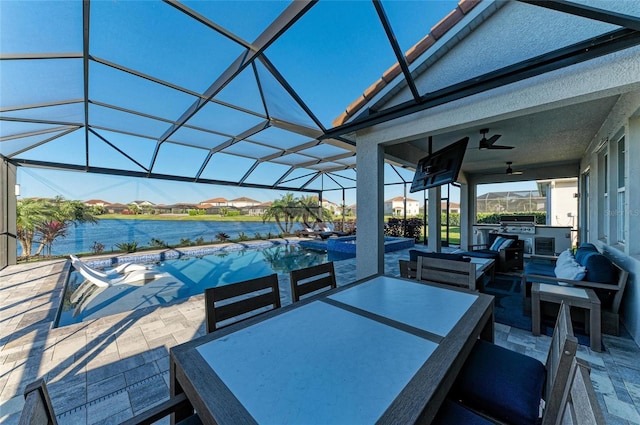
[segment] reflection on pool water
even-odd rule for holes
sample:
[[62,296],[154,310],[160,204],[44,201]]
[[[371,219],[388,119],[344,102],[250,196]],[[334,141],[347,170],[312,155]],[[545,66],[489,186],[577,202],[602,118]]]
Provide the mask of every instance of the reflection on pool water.
[[75,303],[71,302],[71,295],[85,280],[77,271],[71,272],[57,326],[64,326],[128,311],[165,304],[203,293],[205,288],[228,284],[274,273],[287,274],[292,270],[316,265],[328,261],[326,252],[315,251],[292,244],[258,249],[249,249],[234,251],[216,251],[210,254],[196,257],[186,257],[158,262],[152,268],[162,276],[150,281],[115,285],[102,288],[93,287]]

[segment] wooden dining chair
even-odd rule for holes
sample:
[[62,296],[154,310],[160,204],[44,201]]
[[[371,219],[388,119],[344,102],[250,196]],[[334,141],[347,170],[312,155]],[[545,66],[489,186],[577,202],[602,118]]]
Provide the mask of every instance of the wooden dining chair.
[[400,259],[399,264],[400,276],[404,278],[416,279],[417,275],[417,262],[415,261],[404,260]]
[[[18,425],[57,425],[57,421],[47,388],[46,383],[43,379],[39,379],[27,385],[24,393],[25,401],[19,420]],[[163,402],[149,409],[144,411],[121,423],[121,425],[150,425],[182,409],[193,411],[191,404],[184,393],[182,393]],[[193,413],[184,420],[179,422],[178,425],[201,425],[202,423],[197,414]]]
[[541,399],[545,400],[545,407],[541,425],[553,424],[560,411],[562,395],[569,377],[571,363],[576,353],[578,343],[573,333],[571,322],[569,306],[562,303],[557,319],[545,365],[537,359],[482,340],[477,341],[459,374],[449,395],[467,407],[503,422],[514,424],[538,423]]
[[606,422],[589,374],[589,367],[582,359],[574,358],[571,367],[570,376],[562,396],[560,412],[555,423],[556,424],[595,425],[604,425]]
[[[281,307],[280,295],[277,274],[274,274],[231,284],[205,289],[205,306],[206,326],[207,334],[217,329],[271,310]],[[239,319],[221,325],[220,323],[233,318]]]
[[444,284],[472,290],[476,290],[476,265],[470,262],[418,256],[417,263],[416,279],[423,282],[430,283]]
[[333,262],[330,262],[318,265],[291,271],[290,276],[291,290],[293,302],[299,301],[301,297],[305,296],[325,288],[337,288],[334,266]]

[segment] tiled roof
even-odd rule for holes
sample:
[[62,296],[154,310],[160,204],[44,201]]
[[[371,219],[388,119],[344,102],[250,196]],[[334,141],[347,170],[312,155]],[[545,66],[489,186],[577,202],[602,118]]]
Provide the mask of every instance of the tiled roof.
[[241,197],[239,198],[233,199],[228,202],[251,202],[257,204],[261,202],[247,197]]
[[[395,197],[384,202],[390,202],[403,201],[403,197],[402,196],[399,196]],[[409,202],[418,202],[417,200],[410,198],[406,198],[406,201]]]
[[228,201],[224,198],[220,197],[216,198],[215,198],[199,202],[202,204],[213,203],[225,203]]
[[[435,25],[428,34],[412,47],[404,53],[408,65],[411,64],[424,53],[439,39],[453,27],[482,0],[460,0],[456,8]],[[401,74],[401,69],[399,63],[396,63],[383,73],[381,77],[365,90],[363,94],[348,106],[345,111],[332,122],[335,127],[344,124],[360,110],[376,95],[388,85],[396,77]]]

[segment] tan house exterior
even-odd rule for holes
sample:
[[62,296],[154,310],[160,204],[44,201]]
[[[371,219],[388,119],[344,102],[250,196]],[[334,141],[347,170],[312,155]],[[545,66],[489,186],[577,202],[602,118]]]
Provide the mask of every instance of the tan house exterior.
[[[401,216],[405,216],[405,205],[404,198],[400,196],[384,201],[384,215]],[[414,216],[419,215],[420,211],[420,202],[414,199],[406,198],[406,216]]]

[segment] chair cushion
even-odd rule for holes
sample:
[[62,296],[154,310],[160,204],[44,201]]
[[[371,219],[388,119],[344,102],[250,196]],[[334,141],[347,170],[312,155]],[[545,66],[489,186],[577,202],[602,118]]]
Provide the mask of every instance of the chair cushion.
[[460,253],[449,253],[433,252],[429,252],[413,249],[409,251],[410,261],[417,261],[417,257],[419,256],[433,258],[450,260],[457,261],[469,262],[471,260],[465,257]]
[[461,405],[453,401],[446,399],[441,406],[435,419],[430,423],[440,425],[447,425],[445,424],[456,425],[464,424],[471,425],[476,425],[493,424],[493,422],[489,421],[483,417],[475,413]]
[[617,271],[615,267],[608,258],[596,251],[588,252],[583,256],[581,264],[584,265],[587,271],[586,273],[585,280],[596,282],[617,284]]
[[499,251],[503,249],[507,248],[513,244],[515,240],[506,238],[500,236],[498,237],[497,237],[493,243],[489,248],[490,250],[495,251]]
[[525,265],[524,273],[526,274],[541,275],[546,276],[555,277],[555,266],[551,263],[531,261]]
[[576,251],[575,256],[575,260],[579,263],[583,265],[584,265],[584,262],[583,257],[587,254],[593,252],[599,253],[597,249],[593,244],[589,244],[585,243],[586,244],[581,244],[579,248]]
[[520,353],[480,340],[478,340],[460,373],[452,390],[452,395],[465,404],[488,415],[512,424],[533,424],[538,423],[540,402],[546,377],[546,370],[543,364],[538,360]]
[[480,250],[476,250],[470,251],[463,253],[464,255],[473,257],[494,259],[495,260],[499,258],[499,253],[498,251],[494,251],[487,249],[482,249]]

